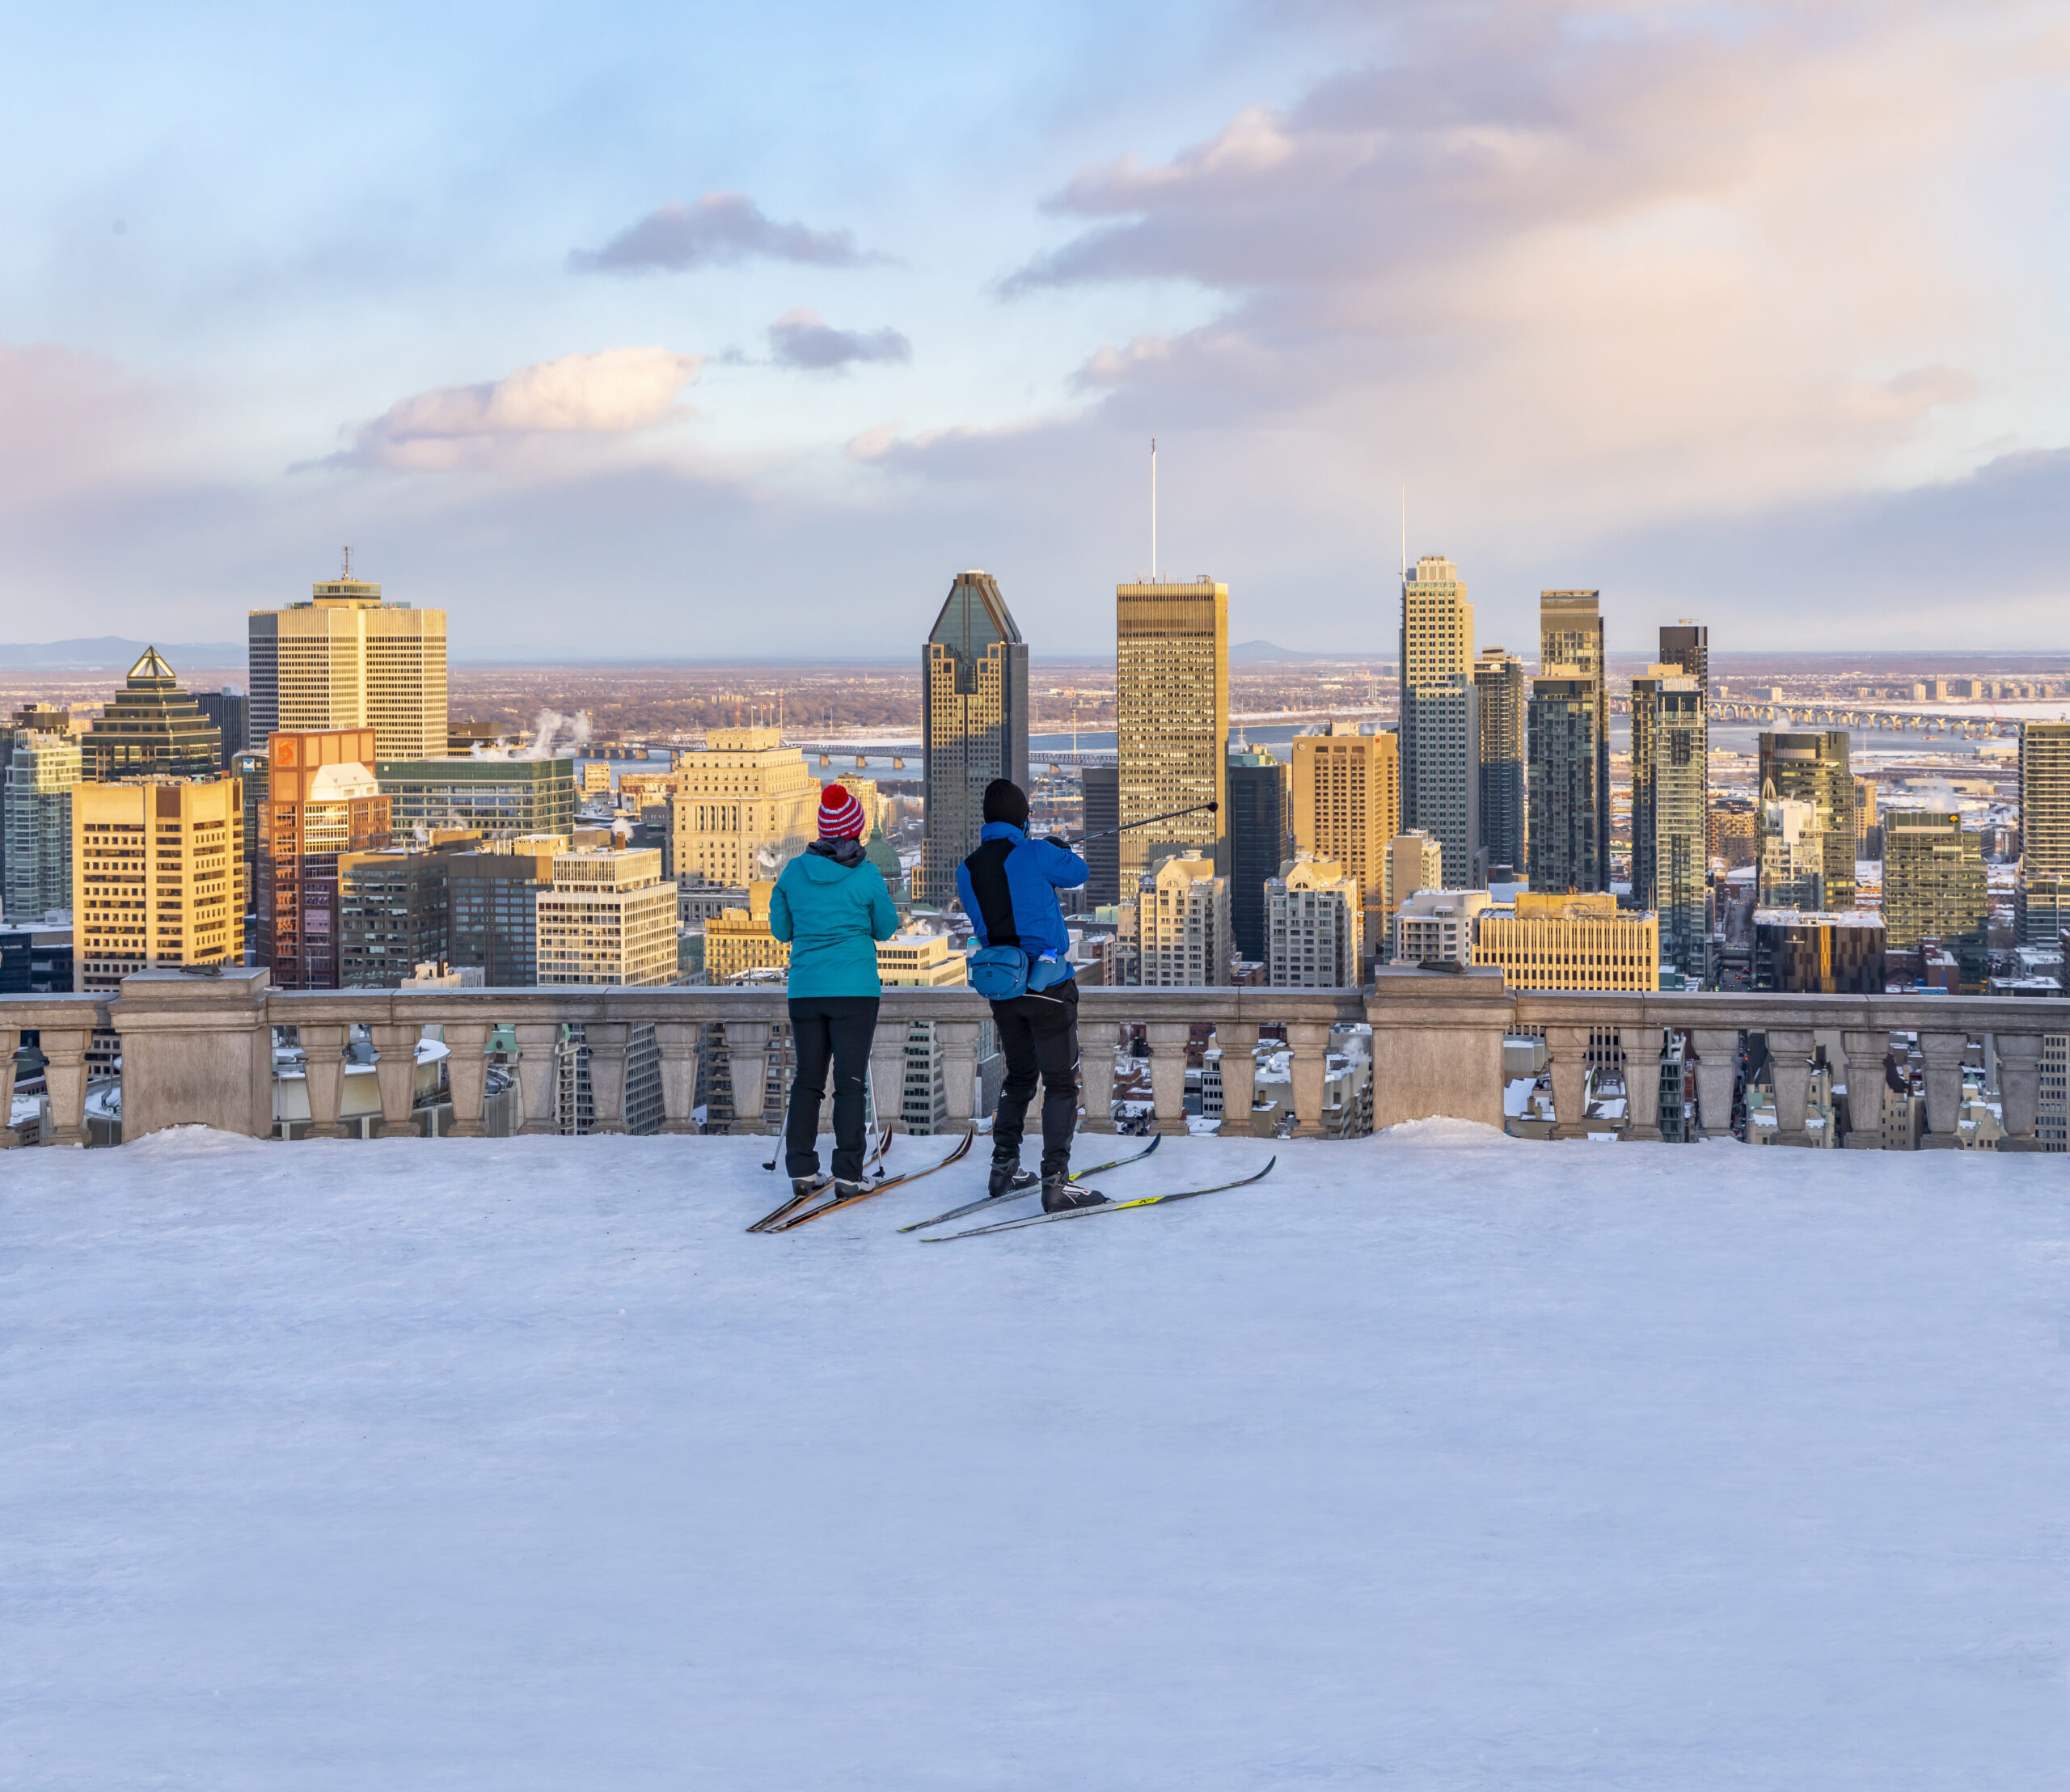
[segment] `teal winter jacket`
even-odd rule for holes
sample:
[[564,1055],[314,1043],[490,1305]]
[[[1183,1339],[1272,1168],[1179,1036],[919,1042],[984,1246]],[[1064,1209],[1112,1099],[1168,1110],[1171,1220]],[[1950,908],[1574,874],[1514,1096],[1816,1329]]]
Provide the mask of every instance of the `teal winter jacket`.
[[892,937],[899,923],[890,895],[877,869],[865,860],[845,865],[832,857],[808,849],[786,864],[771,896],[770,924],[774,938],[792,945],[788,991],[792,996],[877,996],[881,994],[874,942]]

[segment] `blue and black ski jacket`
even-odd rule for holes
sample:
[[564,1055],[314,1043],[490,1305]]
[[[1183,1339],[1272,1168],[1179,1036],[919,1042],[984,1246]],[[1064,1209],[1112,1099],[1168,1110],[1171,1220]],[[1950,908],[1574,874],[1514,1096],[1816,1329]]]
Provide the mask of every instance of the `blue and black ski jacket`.
[[1068,962],[1069,940],[1055,893],[1058,888],[1079,888],[1090,875],[1084,859],[1071,850],[1046,840],[1030,841],[1022,828],[996,822],[984,824],[979,847],[957,869],[958,892],[981,945],[1017,945],[1033,960],[1051,953],[1060,962]]

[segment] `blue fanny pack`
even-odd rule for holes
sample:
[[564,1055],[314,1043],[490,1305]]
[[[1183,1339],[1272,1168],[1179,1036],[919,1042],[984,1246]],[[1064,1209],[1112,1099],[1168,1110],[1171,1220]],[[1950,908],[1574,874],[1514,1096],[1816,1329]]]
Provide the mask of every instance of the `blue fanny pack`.
[[1067,961],[1051,957],[1033,960],[1019,946],[999,945],[981,948],[969,955],[967,973],[970,986],[989,1001],[1012,1000],[1024,994],[1041,991],[1069,978],[1072,970]]

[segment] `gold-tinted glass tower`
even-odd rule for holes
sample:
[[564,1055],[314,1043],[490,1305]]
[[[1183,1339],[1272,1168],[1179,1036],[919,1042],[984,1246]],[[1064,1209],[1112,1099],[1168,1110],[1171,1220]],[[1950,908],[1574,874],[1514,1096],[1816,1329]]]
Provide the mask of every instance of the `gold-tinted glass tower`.
[[1358,883],[1362,911],[1384,911],[1387,894],[1387,858],[1389,843],[1401,831],[1399,742],[1393,733],[1360,734],[1353,724],[1333,724],[1327,734],[1297,736],[1292,743],[1292,830],[1295,850],[1335,864]]
[[251,739],[262,742],[274,732],[307,733],[371,726],[376,731],[380,761],[411,761],[446,757],[449,751],[446,613],[382,600],[381,585],[353,578],[348,568],[339,579],[315,583],[311,600],[275,611],[253,611],[248,617]]
[[958,574],[923,649],[924,839],[912,887],[915,901],[943,907],[956,898],[957,866],[981,843],[983,789],[1002,776],[1028,788],[1028,648],[994,577],[979,569]]
[[1540,678],[1552,677],[1554,667],[1574,669],[1569,674],[1594,680],[1595,765],[1594,833],[1597,846],[1599,882],[1586,887],[1607,890],[1610,882],[1610,844],[1612,835],[1612,795],[1610,774],[1610,715],[1605,638],[1599,590],[1541,590],[1540,599]]
[[1474,612],[1456,565],[1443,556],[1423,556],[1403,581],[1400,619],[1400,784],[1403,824],[1427,831],[1442,847],[1446,888],[1465,889],[1481,881],[1479,693],[1474,674]]
[[1203,577],[1188,583],[1154,579],[1117,585],[1117,693],[1120,822],[1125,829],[1150,817],[1213,802],[1219,806],[1147,828],[1134,828],[1120,835],[1121,893],[1125,901],[1134,894],[1136,879],[1159,858],[1198,847],[1221,874],[1227,872],[1225,771],[1229,717],[1227,657],[1227,587]]

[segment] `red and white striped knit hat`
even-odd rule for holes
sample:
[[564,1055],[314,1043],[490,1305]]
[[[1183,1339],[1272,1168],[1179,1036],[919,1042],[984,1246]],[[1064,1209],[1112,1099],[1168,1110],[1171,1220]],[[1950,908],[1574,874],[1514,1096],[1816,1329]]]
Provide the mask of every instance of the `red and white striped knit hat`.
[[864,830],[865,821],[864,808],[852,791],[837,783],[829,783],[822,788],[818,814],[818,832],[822,839],[860,839]]

